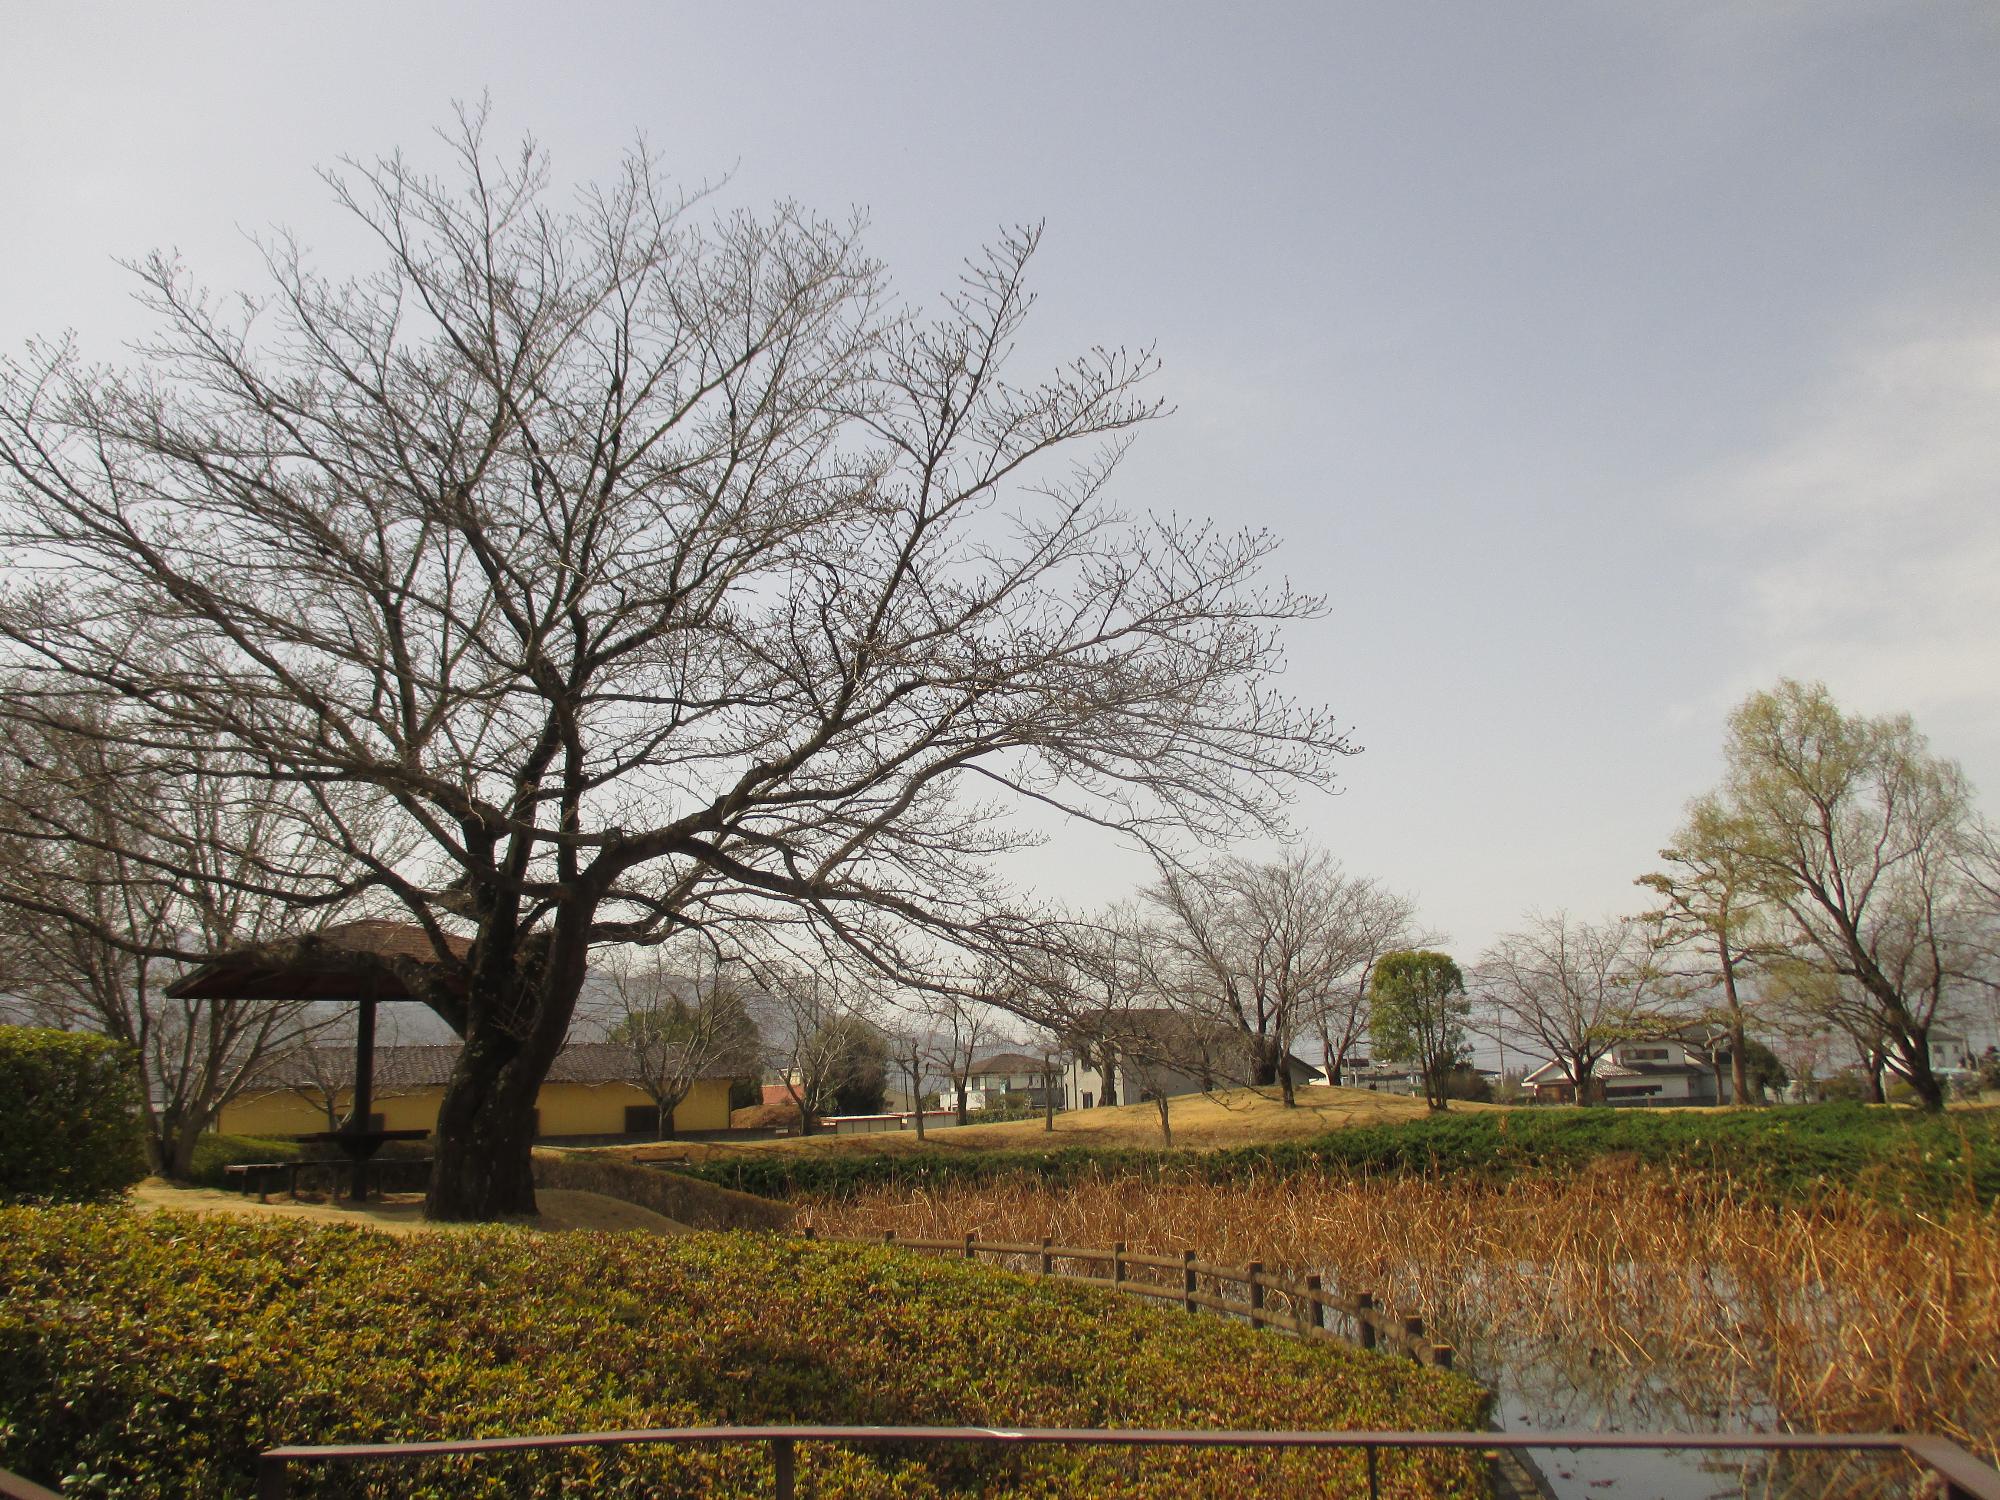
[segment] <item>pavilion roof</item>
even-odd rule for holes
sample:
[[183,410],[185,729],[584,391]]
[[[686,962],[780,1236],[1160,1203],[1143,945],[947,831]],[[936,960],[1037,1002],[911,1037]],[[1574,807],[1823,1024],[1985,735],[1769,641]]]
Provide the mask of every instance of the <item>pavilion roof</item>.
[[[171,997],[201,1000],[418,1000],[422,973],[442,962],[428,933],[417,924],[371,917],[246,947],[202,964],[166,987]],[[443,939],[450,957],[461,960],[470,950],[470,939],[447,933]]]

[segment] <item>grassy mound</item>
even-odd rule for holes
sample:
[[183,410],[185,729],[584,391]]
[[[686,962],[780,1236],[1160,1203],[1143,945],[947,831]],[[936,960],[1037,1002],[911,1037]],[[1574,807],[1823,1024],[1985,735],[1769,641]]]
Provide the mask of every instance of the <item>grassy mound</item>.
[[[0,1464],[78,1494],[248,1496],[256,1452],[276,1444],[781,1421],[883,1424],[1461,1428],[1483,1422],[1485,1395],[1461,1377],[1334,1346],[1309,1345],[1096,1292],[898,1252],[747,1235],[538,1237],[501,1229],[403,1240],[365,1233],[82,1209],[0,1211]],[[917,1498],[953,1492],[1120,1495],[1322,1494],[1348,1458],[1304,1457],[1278,1462],[1231,1453],[1131,1456],[1048,1451],[801,1450],[805,1493]],[[429,1467],[315,1472],[296,1494],[769,1494],[772,1474],[761,1451],[736,1449],[439,1461]],[[1385,1463],[1400,1494],[1477,1492],[1457,1460],[1409,1456]]]
[[1057,1184],[1085,1178],[1152,1174],[1224,1182],[1253,1176],[1309,1173],[1471,1175],[1498,1181],[1529,1172],[1574,1171],[1597,1162],[1621,1161],[1723,1175],[1735,1183],[1793,1199],[1830,1185],[1853,1188],[1884,1202],[1929,1211],[1965,1202],[1988,1205],[2000,1198],[2000,1110],[1969,1110],[1934,1117],[1844,1103],[1737,1112],[1564,1109],[1458,1112],[1387,1125],[1357,1125],[1305,1139],[1202,1152],[1085,1149],[902,1152],[894,1155],[745,1153],[734,1160],[691,1163],[679,1171],[765,1197],[834,1196],[881,1186],[944,1185],[1014,1175]]

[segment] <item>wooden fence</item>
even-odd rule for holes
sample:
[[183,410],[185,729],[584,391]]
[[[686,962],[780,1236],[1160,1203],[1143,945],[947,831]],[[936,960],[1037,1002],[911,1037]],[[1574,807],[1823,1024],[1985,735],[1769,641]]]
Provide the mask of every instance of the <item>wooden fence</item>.
[[[1121,1240],[1108,1249],[1057,1245],[1049,1237],[1033,1243],[980,1240],[971,1232],[951,1240],[903,1239],[886,1230],[879,1237],[837,1236],[842,1242],[893,1245],[904,1249],[950,1255],[970,1261],[991,1256],[1004,1268],[1116,1290],[1124,1294],[1177,1303],[1189,1314],[1204,1310],[1247,1319],[1251,1326],[1277,1329],[1305,1339],[1334,1339],[1407,1355],[1420,1363],[1449,1370],[1455,1357],[1453,1347],[1430,1340],[1421,1317],[1397,1314],[1366,1291],[1339,1296],[1326,1290],[1317,1274],[1296,1282],[1273,1274],[1256,1260],[1236,1268],[1204,1260],[1191,1250],[1174,1257],[1131,1252]],[[816,1236],[809,1226],[799,1231],[808,1239]]]

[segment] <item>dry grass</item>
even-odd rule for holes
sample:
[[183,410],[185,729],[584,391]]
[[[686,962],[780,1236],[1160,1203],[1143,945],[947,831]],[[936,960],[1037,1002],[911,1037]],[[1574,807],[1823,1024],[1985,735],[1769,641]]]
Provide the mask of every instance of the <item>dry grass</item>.
[[[204,1215],[344,1224],[399,1236],[453,1230],[464,1226],[429,1223],[422,1218],[422,1195],[399,1194],[361,1205],[280,1198],[261,1204],[256,1198],[215,1189],[179,1187],[151,1177],[132,1191],[130,1202],[141,1211],[169,1210]],[[646,1232],[671,1235],[689,1232],[686,1226],[638,1205],[592,1192],[539,1189],[536,1195],[540,1213],[535,1220],[522,1220],[523,1227],[541,1231],[592,1230]]]
[[1942,1220],[1910,1219],[1846,1194],[1783,1210],[1704,1182],[1605,1166],[1572,1180],[1530,1179],[1500,1190],[1455,1180],[1261,1180],[1230,1186],[1106,1179],[1054,1190],[1019,1180],[864,1193],[844,1202],[799,1205],[821,1232],[946,1237],[970,1230],[984,1237],[1101,1246],[1123,1238],[1136,1251],[1196,1248],[1221,1261],[1259,1260],[1296,1276],[1316,1269],[1347,1290],[1369,1290],[1425,1318],[1461,1347],[1474,1374],[1485,1360],[1528,1358],[1573,1380],[1655,1389],[1668,1426],[1712,1426],[1727,1413],[1753,1413],[1794,1429],[1938,1431],[1994,1459],[2000,1444],[2000,1211],[1967,1208]]
[[[977,1151],[1078,1146],[1101,1148],[1154,1148],[1162,1145],[1156,1105],[1148,1103],[1056,1113],[1051,1132],[1041,1118],[998,1124],[928,1129],[921,1143],[913,1130],[843,1136],[821,1135],[743,1142],[668,1142],[594,1149],[632,1157],[700,1162],[735,1159],[745,1153],[902,1154],[920,1149]],[[1208,1149],[1315,1136],[1348,1125],[1396,1123],[1426,1116],[1422,1100],[1353,1089],[1318,1086],[1298,1089],[1296,1108],[1285,1108],[1276,1089],[1241,1089],[1175,1099],[1170,1106],[1175,1149]],[[1454,1102],[1453,1111],[1494,1109],[1498,1106]]]

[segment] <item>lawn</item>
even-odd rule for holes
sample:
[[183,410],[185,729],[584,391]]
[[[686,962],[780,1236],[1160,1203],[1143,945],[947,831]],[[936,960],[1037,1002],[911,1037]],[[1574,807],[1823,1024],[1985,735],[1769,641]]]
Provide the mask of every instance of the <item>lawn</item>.
[[[762,1235],[532,1234],[504,1227],[404,1238],[315,1225],[98,1209],[0,1210],[0,1465],[82,1496],[250,1495],[255,1453],[275,1444],[773,1422],[1043,1426],[1468,1428],[1483,1424],[1486,1394],[1461,1376],[1342,1346],[1298,1341],[1085,1288],[890,1250]],[[947,1493],[1141,1495],[1319,1494],[1360,1481],[1355,1459],[1183,1453],[1140,1457],[1045,1450],[838,1449],[807,1445],[800,1454],[803,1493],[924,1500]],[[302,1480],[298,1495],[769,1495],[773,1475],[758,1448],[437,1461],[430,1468],[352,1471],[351,1480]],[[1474,1477],[1442,1456],[1386,1460],[1393,1494],[1478,1493]]]
[[[693,1164],[737,1159],[741,1154],[888,1155],[921,1150],[971,1152],[1007,1150],[1158,1148],[1161,1142],[1157,1107],[1147,1103],[1056,1113],[1049,1131],[1041,1117],[998,1124],[928,1129],[921,1143],[913,1130],[839,1136],[828,1134],[744,1142],[667,1142],[593,1149],[642,1158],[676,1158]],[[1317,1086],[1297,1089],[1298,1108],[1285,1108],[1276,1089],[1238,1089],[1174,1099],[1170,1111],[1175,1149],[1201,1150],[1310,1137],[1353,1125],[1395,1123],[1427,1116],[1422,1100],[1355,1089]],[[1495,1106],[1454,1102],[1452,1112],[1491,1111]]]

